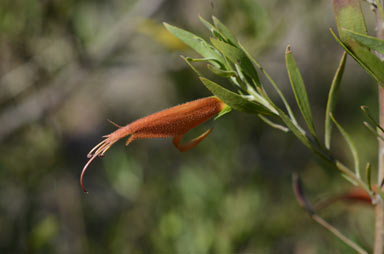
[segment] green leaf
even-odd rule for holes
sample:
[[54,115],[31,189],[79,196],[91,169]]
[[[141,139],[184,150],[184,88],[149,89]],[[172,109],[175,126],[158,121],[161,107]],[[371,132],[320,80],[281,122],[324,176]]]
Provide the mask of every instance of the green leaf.
[[332,113],[330,113],[330,117],[331,119],[337,127],[347,143],[352,154],[354,160],[354,164],[356,176],[359,180],[360,178],[359,159],[358,153],[356,147],[351,138],[349,134],[343,129],[341,125],[337,122]]
[[364,34],[367,34],[367,30],[363,13],[362,12],[360,4],[360,0],[333,0],[332,3],[333,3],[334,13],[336,21],[337,29],[339,33],[341,40],[348,45],[351,38],[342,28],[345,28],[357,32]]
[[370,113],[368,109],[368,107],[363,105],[363,106],[360,107],[364,114],[367,116],[371,123],[373,125],[377,128],[381,130],[382,133],[384,133],[384,129],[379,124]]
[[213,21],[215,26],[221,33],[226,41],[230,43],[235,46],[237,46],[237,40],[235,37],[224,24],[220,23],[222,22],[214,16],[212,16]]
[[200,21],[201,21],[206,28],[213,34],[214,34],[216,29],[213,25],[203,18],[204,17],[199,16]]
[[290,81],[298,106],[309,129],[313,137],[317,140],[317,135],[315,129],[313,121],[310,107],[306,90],[302,77],[298,68],[295,60],[290,49],[290,46],[288,45],[285,56],[286,60],[286,66]]
[[262,115],[258,114],[260,115],[258,115],[261,120],[262,120],[267,124],[273,128],[280,130],[284,132],[289,132],[289,129],[286,127],[279,124],[275,123],[266,117]]
[[[164,22],[164,25],[168,30],[171,33],[183,42],[189,46],[202,56],[205,58],[209,58],[216,59],[218,62],[223,63],[224,61],[223,57],[208,43],[202,38],[194,34],[187,31],[168,24]],[[211,61],[212,64],[218,67],[220,67],[218,63],[214,61]]]
[[200,79],[207,88],[216,96],[232,108],[236,110],[249,113],[253,113],[266,115],[270,115],[275,114],[259,102],[253,102],[248,99],[233,92],[219,85],[218,84],[203,77],[200,77]]
[[258,76],[257,72],[252,63],[246,55],[242,50],[233,46],[229,44],[213,38],[211,38],[211,41],[214,46],[226,57],[234,64],[238,64],[244,72],[250,78],[255,80],[257,85],[261,86]]
[[251,61],[265,76],[278,94],[284,104],[285,107],[288,113],[294,124],[297,124],[297,121],[290,106],[281,90],[280,89],[275,82],[268,73],[249,53],[240,43],[239,45],[240,47],[246,55]]
[[[378,77],[382,75],[384,76],[384,75],[379,73],[379,76],[376,75],[368,66],[368,65],[361,60],[351,49],[338,38],[332,29],[330,29],[331,34],[332,34],[335,39],[343,48],[357,63],[359,63],[360,67],[361,65],[365,71],[369,74],[382,86],[384,86],[380,83],[381,81],[382,80]],[[384,77],[383,76],[383,79],[384,81]]]
[[216,75],[222,77],[227,78],[232,77],[237,75],[236,72],[232,71],[228,71],[222,70],[212,65],[208,64],[207,66],[210,71]]
[[384,141],[384,137],[383,135],[378,133],[376,128],[375,128],[370,124],[369,123],[364,121],[363,123],[367,128],[370,132],[371,132],[378,138],[383,141]]
[[328,150],[330,147],[332,124],[330,118],[330,112],[333,112],[334,109],[337,101],[338,92],[342,77],[343,74],[347,56],[345,50],[340,61],[332,82],[328,97],[325,118],[325,146]]
[[384,54],[384,40],[379,39],[375,37],[359,33],[353,31],[345,28],[343,30],[352,38],[361,44],[382,54]]
[[375,55],[370,52],[368,47],[359,44],[351,33],[351,31],[362,35],[367,35],[367,31],[363,13],[361,9],[360,2],[359,0],[333,0],[333,4],[337,27],[342,43],[350,50],[346,50],[348,53],[353,52],[351,55],[362,67],[384,87],[382,83],[384,83],[384,63]]
[[181,56],[181,57],[194,72],[199,76],[201,76],[201,74],[191,63],[191,59],[188,57]]
[[190,62],[207,62],[214,61],[217,59],[211,58],[198,58],[186,57],[186,59]]
[[[384,82],[384,63],[375,55],[371,52],[370,52],[368,48],[358,45],[352,45],[354,46],[349,46],[351,47],[353,51],[360,60],[362,62],[369,68],[371,73],[373,73],[373,77],[381,82]],[[355,44],[357,44],[356,41]]]
[[357,183],[354,179],[347,175],[343,173],[341,173],[341,176],[350,183],[355,186],[358,186],[358,181]]
[[227,41],[226,37],[214,26],[206,20],[200,16],[199,17],[200,20],[207,29],[208,27],[208,29],[214,37],[224,41]]

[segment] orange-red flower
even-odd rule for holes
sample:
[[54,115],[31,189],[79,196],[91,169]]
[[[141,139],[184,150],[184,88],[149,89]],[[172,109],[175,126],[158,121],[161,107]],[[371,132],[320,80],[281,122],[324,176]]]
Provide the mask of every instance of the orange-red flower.
[[80,184],[84,192],[87,192],[83,184],[83,178],[86,171],[91,162],[97,157],[102,157],[111,146],[120,139],[130,135],[130,136],[126,142],[126,146],[136,139],[151,138],[164,138],[173,137],[173,143],[178,150],[182,152],[189,150],[201,142],[212,130],[211,128],[198,137],[185,144],[180,144],[182,137],[191,129],[205,122],[220,113],[226,106],[226,104],[216,97],[207,97],[175,106],[139,119],[125,126],[120,126],[115,124],[118,128],[117,130],[107,135],[103,136],[105,139],[93,148],[88,154],[89,159],[82,171],[80,178]]

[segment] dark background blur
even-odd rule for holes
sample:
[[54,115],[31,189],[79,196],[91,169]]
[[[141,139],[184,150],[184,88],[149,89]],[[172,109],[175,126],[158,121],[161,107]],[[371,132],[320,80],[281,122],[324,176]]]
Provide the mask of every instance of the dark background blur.
[[[194,130],[187,138],[199,134],[210,126],[216,127],[213,133],[198,146],[187,153],[180,153],[174,148],[170,139],[139,140],[126,147],[120,142],[114,145],[103,159],[95,160],[86,175],[85,182],[90,194],[83,194],[79,185],[79,176],[89,150],[115,128],[106,119],[125,125],[138,118],[173,105],[210,95],[180,57],[179,54],[197,56],[162,28],[161,23],[166,22],[205,36],[209,35],[198,19],[198,14],[208,19],[214,14],[237,35],[239,39],[269,72],[293,104],[293,99],[284,65],[284,49],[290,44],[305,80],[319,133],[323,132],[323,117],[328,90],[342,51],[327,30],[334,25],[330,1],[224,0],[144,0],[140,1],[124,0],[0,0],[0,253],[220,253],[351,253],[350,249],[312,221],[295,201],[291,186],[291,172],[300,172],[310,199],[315,200],[346,191],[350,186],[339,174],[317,166],[311,155],[293,136],[268,127],[255,116],[234,112]],[[371,112],[376,112],[376,84],[349,58],[342,86],[336,116],[359,145],[363,162],[370,160],[375,166],[377,142],[361,124],[364,118],[358,107],[363,104],[370,106]],[[370,206],[336,204],[320,213],[330,222],[367,249],[372,245],[374,212]],[[351,164],[350,154],[339,134],[335,132],[333,146],[335,154],[347,164]],[[205,64],[197,64],[201,70]]]

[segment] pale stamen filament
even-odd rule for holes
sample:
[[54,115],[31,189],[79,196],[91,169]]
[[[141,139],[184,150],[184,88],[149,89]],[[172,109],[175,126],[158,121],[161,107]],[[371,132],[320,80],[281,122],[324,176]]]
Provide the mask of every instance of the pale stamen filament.
[[89,153],[88,153],[87,157],[90,158],[94,155],[92,154],[97,154],[97,150],[95,153],[93,153],[96,149],[99,150],[99,148],[103,146],[104,145],[105,145],[106,140],[104,140],[102,141],[94,147],[93,147]]

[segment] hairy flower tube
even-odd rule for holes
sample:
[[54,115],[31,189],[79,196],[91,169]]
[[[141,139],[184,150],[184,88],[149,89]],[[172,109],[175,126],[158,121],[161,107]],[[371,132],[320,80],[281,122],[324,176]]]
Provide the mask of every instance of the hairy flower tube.
[[130,136],[126,142],[126,146],[136,139],[153,138],[164,138],[173,137],[173,143],[179,151],[184,152],[194,147],[202,141],[212,130],[212,128],[208,130],[196,138],[185,144],[181,144],[182,137],[191,129],[203,123],[222,112],[228,106],[217,97],[213,96],[196,100],[172,107],[139,119],[125,126],[114,125],[119,129],[107,135],[103,136],[105,139],[94,147],[87,155],[89,159],[81,172],[80,183],[82,189],[86,194],[87,192],[83,184],[83,178],[86,171],[92,161],[97,157],[102,157],[109,148],[117,141],[125,137]]

